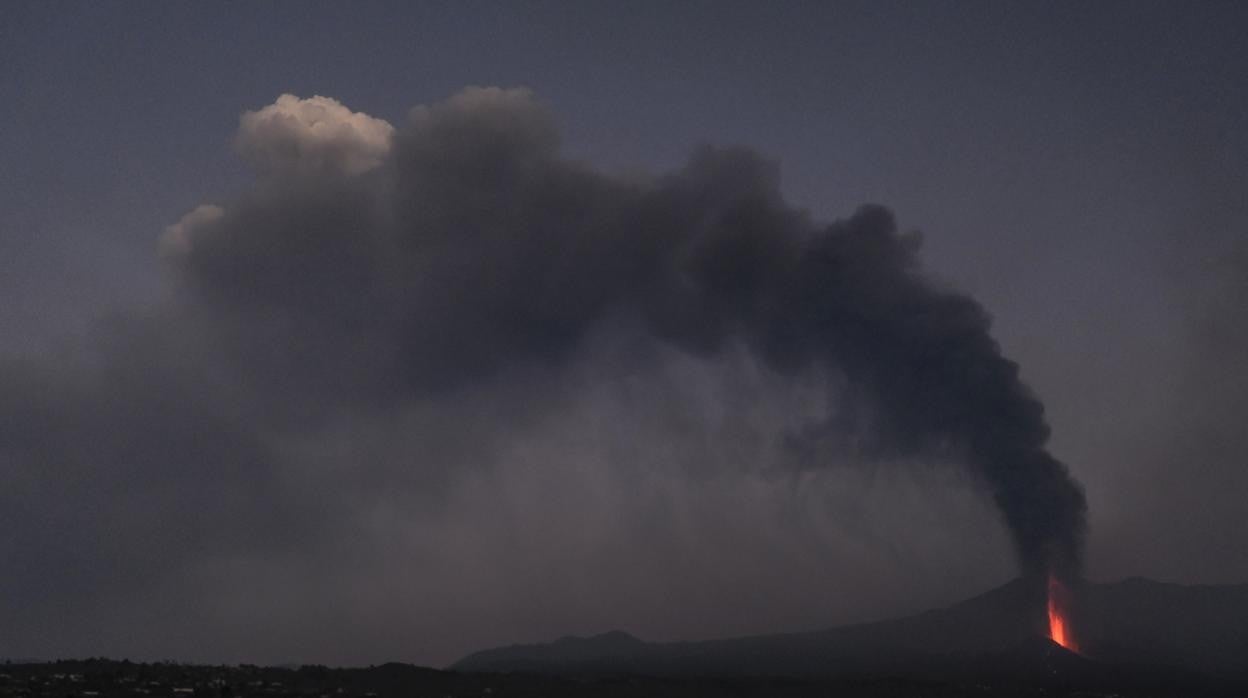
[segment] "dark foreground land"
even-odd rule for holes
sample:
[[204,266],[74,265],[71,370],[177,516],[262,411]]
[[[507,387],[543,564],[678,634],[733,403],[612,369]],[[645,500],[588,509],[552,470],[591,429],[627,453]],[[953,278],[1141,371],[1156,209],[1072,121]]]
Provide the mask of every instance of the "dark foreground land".
[[587,638],[566,637],[551,643],[503,647],[472,653],[445,671],[395,663],[365,668],[213,666],[98,660],[0,664],[0,698],[434,698],[499,697],[672,698],[715,697],[803,698],[815,696],[937,698],[1007,696],[1058,698],[1120,698],[1203,697],[1248,698],[1248,586],[1182,586],[1132,578],[1115,584],[1085,584],[1076,599],[1078,653],[1062,648],[1043,636],[1045,618],[1034,617],[1045,601],[1029,585],[1015,581],[955,605],[904,618],[819,631],[696,642],[647,642],[618,631]]
[[700,679],[696,678],[598,677],[571,678],[525,674],[482,674],[435,670],[397,663],[365,668],[334,669],[312,665],[298,668],[188,665],[166,663],[148,664],[96,659],[45,663],[7,664],[0,666],[0,698],[353,698],[576,697],[631,698],[753,697],[800,698],[820,696],[839,696],[872,698],[989,696],[1142,698],[1150,696],[1243,696],[1247,685],[1197,683],[1190,686],[1091,686],[1071,684],[1063,678],[1016,680],[1003,678],[946,680],[942,681],[884,678],[801,680],[753,678]]

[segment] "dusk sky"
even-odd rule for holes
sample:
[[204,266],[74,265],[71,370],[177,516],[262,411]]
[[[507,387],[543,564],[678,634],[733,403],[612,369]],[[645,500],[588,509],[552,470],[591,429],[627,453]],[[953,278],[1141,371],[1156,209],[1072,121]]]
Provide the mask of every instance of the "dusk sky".
[[0,11],[0,658],[94,656],[239,662],[446,663],[479,648],[621,629],[650,640],[695,639],[810,629],[913,612],[961,600],[1018,576],[1041,548],[1079,547],[1086,496],[1083,574],[1096,581],[1141,576],[1183,583],[1248,582],[1248,5],[1240,2],[268,3],[5,2]]

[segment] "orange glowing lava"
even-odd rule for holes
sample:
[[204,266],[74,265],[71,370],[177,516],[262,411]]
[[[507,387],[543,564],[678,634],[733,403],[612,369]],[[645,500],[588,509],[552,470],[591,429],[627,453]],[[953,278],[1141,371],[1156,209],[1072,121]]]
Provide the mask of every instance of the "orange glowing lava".
[[1070,628],[1066,599],[1067,595],[1066,590],[1056,578],[1051,576],[1048,585],[1048,602],[1047,607],[1049,626],[1049,636],[1054,642],[1068,650],[1077,652],[1078,648]]

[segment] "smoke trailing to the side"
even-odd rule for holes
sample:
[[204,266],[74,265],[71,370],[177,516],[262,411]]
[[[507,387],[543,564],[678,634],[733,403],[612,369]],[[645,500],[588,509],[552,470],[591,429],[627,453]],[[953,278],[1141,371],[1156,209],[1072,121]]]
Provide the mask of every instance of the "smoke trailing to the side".
[[1085,499],[1065,467],[1045,449],[1049,433],[1042,408],[991,335],[989,317],[975,300],[925,278],[920,265],[918,235],[900,233],[889,210],[868,205],[846,220],[820,225],[783,201],[775,166],[745,149],[700,148],[682,170],[645,182],[617,179],[559,157],[557,131],[548,113],[523,90],[469,89],[439,105],[417,108],[398,130],[327,100],[284,99],[244,118],[238,146],[261,174],[255,191],[230,206],[200,210],[169,231],[171,255],[189,305],[240,331],[226,331],[242,370],[280,394],[303,393],[311,402],[387,402],[485,380],[523,362],[557,365],[573,355],[588,329],[610,315],[636,314],[650,333],[696,355],[713,355],[727,345],[742,344],[779,372],[836,378],[836,389],[852,396],[843,415],[785,439],[815,464],[832,434],[849,435],[867,451],[902,457],[935,456],[963,463],[998,505],[1026,572],[1052,567],[1064,574],[1076,572],[1085,528]]
[[[676,172],[648,179],[612,176],[561,156],[554,119],[527,91],[471,88],[437,105],[416,108],[397,128],[325,98],[287,97],[243,117],[235,147],[256,170],[256,183],[240,196],[197,208],[167,230],[160,244],[174,293],[156,312],[121,316],[63,354],[0,364],[0,523],[13,533],[0,548],[22,573],[6,580],[12,598],[45,598],[46,609],[64,605],[43,580],[67,568],[92,570],[92,591],[126,596],[182,574],[194,578],[197,559],[256,558],[277,566],[278,552],[308,548],[374,521],[369,512],[418,500],[380,495],[396,487],[429,494],[495,443],[525,433],[527,417],[515,408],[501,421],[489,413],[496,395],[540,411],[560,381],[543,380],[576,365],[578,380],[615,369],[596,366],[585,340],[668,345],[693,357],[749,356],[783,378],[767,385],[823,385],[836,409],[813,423],[773,435],[775,451],[807,468],[844,461],[842,449],[903,463],[936,460],[962,465],[998,506],[1026,573],[1077,574],[1086,518],[1082,490],[1046,448],[1048,432],[1042,408],[990,334],[990,319],[975,300],[930,280],[920,268],[918,235],[900,232],[889,210],[869,205],[842,221],[822,225],[783,200],[776,165],[743,148],[701,148]],[[43,529],[66,532],[54,555],[24,543]],[[325,483],[365,483],[338,498],[315,488]],[[333,465],[315,476],[308,454]],[[75,586],[65,598],[90,596]]]

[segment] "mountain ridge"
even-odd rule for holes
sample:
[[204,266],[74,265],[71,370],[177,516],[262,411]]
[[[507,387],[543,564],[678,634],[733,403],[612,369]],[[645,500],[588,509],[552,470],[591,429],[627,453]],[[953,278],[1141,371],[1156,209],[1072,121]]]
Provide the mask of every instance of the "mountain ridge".
[[[776,676],[817,677],[889,674],[927,676],[953,668],[960,670],[1027,654],[1044,654],[1034,641],[1047,635],[1043,585],[1016,579],[948,606],[907,616],[809,631],[682,642],[647,642],[618,629],[585,638],[565,637],[555,642],[500,647],[472,653],[448,667],[457,671],[559,674],[639,674],[665,676]],[[1248,584],[1214,585],[1183,585],[1132,577],[1114,583],[1083,583],[1074,592],[1075,633],[1084,659],[1103,666],[1134,665],[1227,678],[1248,678]]]

